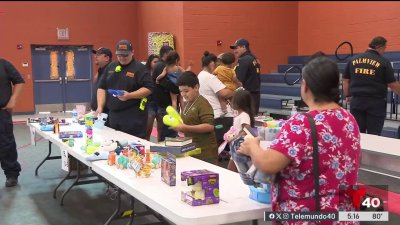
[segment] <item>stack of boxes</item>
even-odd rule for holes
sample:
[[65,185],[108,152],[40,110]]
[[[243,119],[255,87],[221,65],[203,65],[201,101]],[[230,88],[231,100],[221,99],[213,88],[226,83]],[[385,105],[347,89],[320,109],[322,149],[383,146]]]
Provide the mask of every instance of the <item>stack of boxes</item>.
[[86,136],[86,143],[87,145],[91,145],[93,142],[93,115],[89,114],[86,114],[85,117]]

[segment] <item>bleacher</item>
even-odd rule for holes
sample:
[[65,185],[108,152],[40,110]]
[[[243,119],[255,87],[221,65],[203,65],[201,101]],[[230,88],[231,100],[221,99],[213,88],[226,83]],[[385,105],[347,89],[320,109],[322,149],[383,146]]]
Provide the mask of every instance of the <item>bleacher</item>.
[[[266,114],[270,114],[282,116],[289,116],[292,106],[301,99],[300,92],[300,84],[289,85],[285,82],[284,75],[289,68],[296,66],[300,69],[303,67],[303,64],[309,56],[288,56],[288,64],[282,64],[277,66],[277,72],[261,75],[261,87],[260,112]],[[387,122],[393,124],[392,126],[385,126],[382,135],[388,137],[398,138],[398,127],[400,123],[400,96],[398,96],[389,91],[387,101]],[[400,52],[386,52],[384,56],[391,61],[395,72],[395,76],[398,80],[400,76]],[[288,73],[286,78],[289,83],[293,83],[300,75],[300,71],[297,69],[293,69]],[[347,62],[350,58],[346,59],[346,60],[338,62],[338,66],[341,73],[344,72]],[[339,61],[334,55],[327,55],[334,60]],[[343,107],[347,107],[343,97],[342,102]],[[339,58],[343,58],[347,55],[339,54]],[[304,111],[308,108],[299,108]]]

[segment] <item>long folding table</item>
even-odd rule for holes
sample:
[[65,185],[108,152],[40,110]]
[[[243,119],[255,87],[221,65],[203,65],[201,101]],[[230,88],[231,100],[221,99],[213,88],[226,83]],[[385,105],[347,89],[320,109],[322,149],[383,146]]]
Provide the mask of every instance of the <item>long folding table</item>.
[[[54,191],[54,198],[57,189],[67,179],[75,178],[75,180],[62,195],[61,202],[61,206],[65,196],[72,187],[77,185],[106,181],[113,184],[126,193],[145,204],[152,212],[156,212],[171,221],[177,224],[220,224],[237,222],[242,221],[252,221],[256,224],[257,220],[263,218],[264,211],[270,210],[270,204],[262,204],[250,199],[249,196],[250,190],[241,180],[238,174],[228,170],[191,157],[177,158],[177,186],[171,187],[161,181],[161,169],[154,169],[151,177],[147,178],[136,177],[133,171],[129,169],[121,170],[114,166],[109,166],[105,160],[90,162],[85,159],[88,155],[79,148],[85,144],[85,137],[75,139],[74,147],[70,147],[64,143],[58,137],[58,135],[50,131],[41,131],[38,123],[28,123],[29,127],[49,141],[49,155],[51,154],[51,143],[55,143],[61,150],[66,149],[69,155],[75,158],[80,162],[88,166],[93,172],[90,176],[96,175],[102,177],[103,179],[79,181],[86,176],[80,174],[79,164],[78,162],[77,175],[71,177],[70,173],[61,181]],[[180,184],[180,172],[187,170],[195,170],[196,169],[207,169],[211,171],[219,173],[220,196],[221,200],[219,204],[201,206],[193,207],[181,201],[180,196],[183,187]],[[95,140],[123,140],[140,142],[147,146],[154,144],[147,141],[122,132],[106,127],[102,129],[95,128],[93,132]],[[60,126],[60,131],[79,130],[84,133],[85,127],[77,124],[73,124],[69,126]],[[120,206],[118,205],[117,210],[105,224],[109,224],[113,219]],[[40,164],[48,160],[49,156]]]

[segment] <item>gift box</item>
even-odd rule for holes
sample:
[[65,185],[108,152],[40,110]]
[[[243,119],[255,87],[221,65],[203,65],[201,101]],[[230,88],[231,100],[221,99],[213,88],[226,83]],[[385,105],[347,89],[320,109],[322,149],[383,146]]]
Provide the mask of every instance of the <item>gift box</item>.
[[205,169],[201,170],[197,170],[187,171],[181,172],[181,181],[185,183],[186,190],[181,192],[181,200],[192,206],[198,206],[203,205],[216,204],[220,202],[219,193],[219,174]]

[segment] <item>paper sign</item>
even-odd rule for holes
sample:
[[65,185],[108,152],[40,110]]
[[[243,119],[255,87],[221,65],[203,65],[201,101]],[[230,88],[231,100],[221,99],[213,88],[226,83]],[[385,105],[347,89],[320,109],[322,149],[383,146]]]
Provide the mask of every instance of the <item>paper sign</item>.
[[68,152],[65,148],[62,148],[61,151],[61,157],[62,161],[61,159],[62,164],[61,166],[62,170],[69,172],[69,167]]
[[31,141],[31,145],[36,146],[36,132],[35,128],[31,127],[30,126]]

